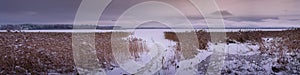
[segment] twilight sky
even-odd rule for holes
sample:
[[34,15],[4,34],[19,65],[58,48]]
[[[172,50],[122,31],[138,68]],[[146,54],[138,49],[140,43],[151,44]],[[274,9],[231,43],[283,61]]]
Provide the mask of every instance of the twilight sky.
[[[216,0],[222,13],[224,17],[224,21],[226,26],[240,27],[300,27],[300,0]],[[78,6],[79,7],[81,0],[0,0],[0,24],[17,24],[30,23],[37,24],[35,23],[42,24],[55,24],[62,23],[69,24],[73,23]],[[132,6],[139,3],[147,1],[154,1],[152,0],[113,0],[108,6],[103,13],[99,23],[101,25],[114,25],[115,22],[123,12]],[[168,3],[172,5],[178,9],[191,21],[193,25],[198,26],[205,26],[205,21],[202,16],[191,3],[186,0],[153,0],[155,1],[159,1]],[[161,15],[161,17],[178,17],[175,15]],[[160,25],[155,22],[151,23],[145,23],[151,26]],[[82,22],[87,24],[91,21],[87,20]],[[157,8],[157,11],[161,11],[164,9]],[[212,11],[211,14],[215,14]]]

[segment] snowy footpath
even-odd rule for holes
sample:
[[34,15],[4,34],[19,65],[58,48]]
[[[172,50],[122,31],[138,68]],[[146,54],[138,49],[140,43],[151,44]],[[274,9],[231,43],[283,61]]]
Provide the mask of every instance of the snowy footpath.
[[[152,30],[138,30],[134,31],[134,34],[130,37],[136,37],[145,40],[147,45],[150,49],[150,51],[148,52],[141,53],[140,56],[136,62],[144,66],[152,71],[158,71],[156,72],[144,72],[141,74],[160,75],[177,75],[186,74],[203,75],[207,72],[210,65],[215,63],[210,61],[212,53],[213,55],[213,50],[215,50],[216,46],[225,46],[224,48],[225,52],[223,57],[225,58],[222,67],[221,74],[232,75],[240,74],[245,75],[243,74],[265,75],[274,74],[278,75],[285,74],[300,74],[299,72],[300,66],[298,58],[299,58],[299,55],[296,55],[296,57],[292,57],[288,54],[296,54],[298,53],[287,53],[284,57],[289,63],[286,65],[282,65],[276,60],[280,59],[277,54],[278,52],[269,53],[264,53],[260,51],[260,45],[256,43],[241,43],[237,42],[233,43],[208,43],[208,50],[197,50],[199,54],[196,54],[194,58],[186,60],[181,60],[182,54],[176,50],[176,42],[169,40],[165,39],[164,32],[167,31],[172,31],[170,30],[162,30],[158,29],[156,30],[150,29]],[[107,71],[107,75],[115,75],[128,74],[132,74],[123,69],[122,70],[120,67],[113,70]],[[157,54],[161,54],[157,61],[162,63],[152,63],[151,62],[152,66],[157,66],[162,68],[154,70],[150,66],[146,66],[148,62],[149,64]],[[266,46],[267,49],[270,45],[272,41],[278,41],[278,39],[270,38],[262,38],[264,41],[263,46]],[[152,48],[155,45],[159,45],[162,47],[161,50],[151,50]],[[138,72],[134,74],[139,74]]]

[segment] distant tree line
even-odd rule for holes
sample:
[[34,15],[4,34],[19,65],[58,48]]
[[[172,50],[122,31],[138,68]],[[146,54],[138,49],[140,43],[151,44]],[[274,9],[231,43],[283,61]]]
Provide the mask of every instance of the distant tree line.
[[120,26],[105,26],[89,25],[79,25],[75,27],[74,25],[70,24],[7,24],[5,25],[0,25],[0,30],[58,30],[69,29],[73,29],[74,26],[74,28],[83,29],[96,29],[94,28],[99,29],[122,29],[122,27]]

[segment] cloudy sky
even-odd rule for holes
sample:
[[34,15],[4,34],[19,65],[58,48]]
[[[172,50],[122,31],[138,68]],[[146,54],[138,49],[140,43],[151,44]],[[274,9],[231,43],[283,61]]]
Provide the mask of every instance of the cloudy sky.
[[[226,26],[241,27],[300,27],[300,0],[216,0],[217,3],[220,9],[218,10],[224,15],[224,21]],[[0,0],[0,24],[21,24],[25,23],[40,24],[57,24],[61,23],[68,24],[72,24],[74,21],[76,12],[82,0]],[[123,13],[129,8],[135,5],[149,0],[113,0],[107,7],[101,17],[99,21],[99,25],[114,25],[115,22],[120,16]],[[167,3],[178,9],[191,21],[193,25],[198,26],[205,26],[205,21],[202,16],[197,10],[195,6],[187,0],[153,0],[155,1],[159,1]],[[172,18],[177,16],[175,15],[160,15],[163,17],[168,17]],[[152,23],[147,23],[149,26],[154,25],[158,23],[154,22]],[[157,11],[162,11],[163,9],[152,7],[157,9]],[[91,21],[87,20],[81,23],[88,23]],[[212,15],[216,12],[211,12]]]

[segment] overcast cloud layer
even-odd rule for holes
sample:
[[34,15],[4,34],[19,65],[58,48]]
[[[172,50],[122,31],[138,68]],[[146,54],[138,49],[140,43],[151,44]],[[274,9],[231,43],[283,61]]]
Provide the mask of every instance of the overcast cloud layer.
[[[300,0],[216,0],[220,8],[220,10],[224,17],[226,26],[241,27],[300,27]],[[78,7],[79,7],[81,0],[0,0],[0,24],[16,24],[31,23],[36,24],[34,23],[45,24],[56,24],[61,23],[72,24]],[[123,12],[132,6],[136,4],[151,0],[113,0],[112,2],[106,9],[100,20],[100,25],[114,25],[115,22]],[[159,1],[171,4],[172,5],[183,12],[193,24],[193,25],[198,26],[204,26],[206,25],[205,21],[202,16],[191,3],[186,0],[154,0]],[[162,15],[162,17],[168,17],[173,18],[178,16],[176,15]],[[88,24],[91,20],[87,20],[81,23],[86,23]],[[158,23],[146,23],[151,26]],[[159,9],[157,7],[157,11],[164,11]],[[212,11],[211,14],[215,14]]]

